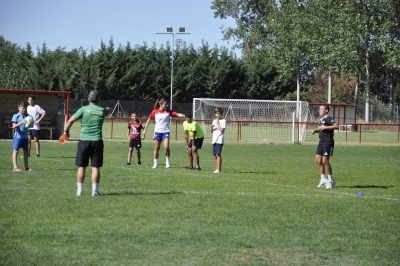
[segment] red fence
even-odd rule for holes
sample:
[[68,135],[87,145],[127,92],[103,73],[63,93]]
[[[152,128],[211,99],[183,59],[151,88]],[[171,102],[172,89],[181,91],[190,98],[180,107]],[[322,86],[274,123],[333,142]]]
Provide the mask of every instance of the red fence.
[[[372,135],[378,144],[383,133],[391,133],[388,137],[387,143],[392,144],[400,144],[400,124],[376,123],[353,123],[351,124],[341,124],[335,136],[341,140],[339,141],[348,142],[356,142],[360,143],[367,142],[372,142],[366,138]],[[280,121],[232,121],[228,121],[230,141],[243,142],[248,141],[247,135],[249,131],[244,129],[247,125],[286,126],[291,128],[292,122]],[[182,124],[184,120],[180,119],[171,119],[171,140],[182,140],[183,129]],[[299,138],[301,124],[302,125],[306,124],[307,128],[307,133],[308,139],[311,135],[311,131],[319,124],[315,122],[295,122],[295,141],[298,142]],[[115,122],[124,122],[128,123],[129,118],[107,118],[105,121],[111,123],[110,128],[110,139],[114,139]],[[211,125],[212,120],[196,120],[200,123],[207,125]],[[148,119],[144,118],[140,119],[143,123]],[[353,139],[357,133],[357,140]],[[261,129],[265,131],[269,129]],[[318,138],[314,138],[315,142]],[[344,136],[340,135],[342,132]],[[376,135],[380,133],[382,135]]]

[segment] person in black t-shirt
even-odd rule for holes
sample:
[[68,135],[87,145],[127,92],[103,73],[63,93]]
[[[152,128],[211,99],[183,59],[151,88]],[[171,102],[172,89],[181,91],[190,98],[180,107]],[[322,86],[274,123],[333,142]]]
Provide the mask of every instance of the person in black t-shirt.
[[313,134],[319,133],[319,143],[317,148],[315,161],[320,173],[320,182],[317,187],[319,188],[324,187],[328,189],[334,188],[336,184],[332,174],[332,168],[330,164],[330,157],[333,156],[334,142],[334,130],[339,128],[335,121],[332,117],[328,116],[329,110],[329,106],[323,105],[319,107],[319,115],[320,119],[318,128],[313,131]]

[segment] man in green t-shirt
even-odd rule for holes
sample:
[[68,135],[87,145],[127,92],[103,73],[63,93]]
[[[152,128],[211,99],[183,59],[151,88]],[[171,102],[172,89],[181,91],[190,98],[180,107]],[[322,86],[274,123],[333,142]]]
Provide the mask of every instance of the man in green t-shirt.
[[[187,151],[189,164],[188,168],[190,169],[197,170],[201,170],[200,165],[200,161],[198,153],[198,150],[201,149],[204,138],[204,133],[199,123],[193,119],[191,114],[186,114],[185,117],[185,121],[183,122],[183,126],[185,134],[185,138],[187,145]],[[193,168],[193,158],[195,159],[196,165],[197,167]]]
[[83,191],[83,185],[85,177],[86,168],[88,165],[90,157],[92,170],[92,196],[99,196],[100,167],[103,167],[103,156],[104,144],[102,138],[102,128],[106,113],[106,109],[97,105],[99,98],[97,89],[90,92],[88,97],[89,105],[82,107],[67,121],[64,132],[69,136],[69,130],[75,121],[81,120],[81,125],[80,136],[78,144],[77,153],[75,164],[78,166],[77,175],[77,189],[76,196],[81,196]]

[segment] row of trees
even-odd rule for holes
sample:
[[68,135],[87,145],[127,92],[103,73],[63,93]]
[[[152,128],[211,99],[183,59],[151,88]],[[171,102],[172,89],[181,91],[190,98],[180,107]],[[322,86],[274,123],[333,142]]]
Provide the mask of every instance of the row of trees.
[[[283,1],[271,0],[256,1],[238,0],[234,1],[226,0],[214,0],[212,7],[216,16],[222,18],[233,18],[236,22],[236,27],[227,28],[224,33],[227,39],[236,38],[237,46],[242,48],[247,54],[252,54],[254,50],[266,49],[271,57],[278,72],[296,78],[299,85],[307,85],[312,80],[322,74],[335,75],[344,80],[348,78],[356,82],[354,89],[362,87],[367,107],[370,100],[370,94],[380,95],[382,100],[390,103],[399,102],[400,40],[400,0],[355,0],[349,1],[327,0],[287,0]],[[354,100],[357,104],[359,92],[357,89],[354,94]]]
[[[69,51],[59,48],[53,51],[49,50],[45,44],[34,53],[31,46],[19,47],[0,37],[0,87],[7,88],[24,88],[48,90],[64,90],[73,92],[73,97],[77,99],[84,98],[91,89],[98,89],[101,93],[103,99],[115,99],[153,101],[160,97],[169,98],[171,65],[171,48],[168,43],[166,47],[149,46],[145,45],[132,47],[129,45],[115,47],[112,38],[107,45],[103,41],[98,51],[79,49]],[[282,79],[266,54],[258,51],[244,60],[238,58],[226,48],[212,47],[205,43],[200,48],[196,49],[191,45],[182,44],[175,50],[174,69],[174,101],[181,102],[191,102],[193,97],[242,98],[272,99],[277,98],[285,98],[293,89],[293,82],[290,78]]]

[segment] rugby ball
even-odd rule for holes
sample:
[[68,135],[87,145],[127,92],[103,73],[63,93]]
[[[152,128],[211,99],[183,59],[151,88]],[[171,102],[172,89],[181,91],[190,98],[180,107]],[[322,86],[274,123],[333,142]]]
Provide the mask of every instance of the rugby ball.
[[28,115],[25,119],[26,123],[25,124],[25,128],[32,128],[34,124],[34,121],[32,116],[30,115]]

